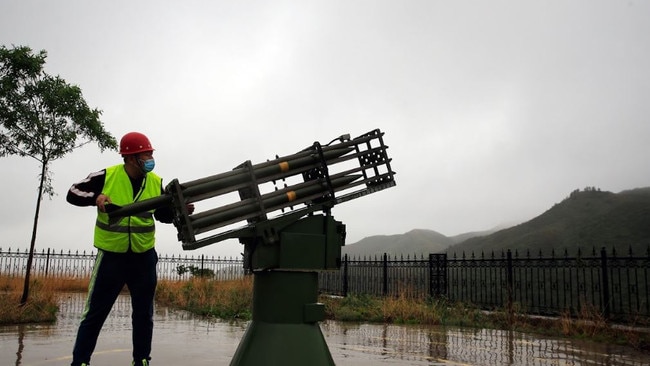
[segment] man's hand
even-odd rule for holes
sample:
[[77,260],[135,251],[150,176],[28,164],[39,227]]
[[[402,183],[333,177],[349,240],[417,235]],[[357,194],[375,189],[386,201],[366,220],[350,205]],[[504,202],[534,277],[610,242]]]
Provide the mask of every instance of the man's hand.
[[106,208],[105,205],[108,204],[112,203],[110,199],[107,195],[101,194],[97,197],[95,204],[96,202],[96,205],[101,212],[106,212]]

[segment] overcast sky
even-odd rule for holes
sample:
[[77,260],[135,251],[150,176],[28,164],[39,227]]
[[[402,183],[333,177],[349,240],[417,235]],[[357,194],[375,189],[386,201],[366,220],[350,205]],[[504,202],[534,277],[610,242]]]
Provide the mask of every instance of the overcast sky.
[[[89,106],[101,109],[104,127],[118,139],[132,129],[148,134],[156,150],[156,172],[168,182],[175,177],[183,182],[227,171],[247,160],[257,163],[296,152],[318,141],[325,143],[342,134],[360,135],[377,128],[384,131],[398,186],[334,207],[333,216],[347,225],[348,244],[368,236],[400,234],[416,228],[434,230],[448,236],[526,221],[544,212],[576,189],[591,186],[614,192],[650,185],[650,2],[613,0],[557,1],[214,1],[61,1],[5,0],[0,3],[0,45],[23,45],[48,52],[46,71],[80,87]],[[121,161],[118,153],[85,146],[51,165],[57,196],[42,203],[36,248],[91,250],[95,210],[67,205],[64,197],[71,184],[96,171]],[[39,168],[38,162],[30,158],[0,157],[2,175],[1,248],[28,248],[35,210]],[[166,254],[233,255],[242,251],[237,241],[220,243],[183,253],[173,227],[158,225],[158,252]]]

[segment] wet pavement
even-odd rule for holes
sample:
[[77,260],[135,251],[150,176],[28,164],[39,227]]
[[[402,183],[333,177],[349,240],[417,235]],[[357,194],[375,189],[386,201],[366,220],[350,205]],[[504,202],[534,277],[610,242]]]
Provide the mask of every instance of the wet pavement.
[[[355,324],[326,321],[320,325],[336,365],[650,365],[650,354],[638,352],[630,347],[548,338],[522,333],[495,330],[374,324]],[[228,365],[247,327],[248,322],[229,322],[200,318],[186,312],[156,307],[152,365],[182,365],[187,366]],[[71,352],[83,304],[83,295],[69,295],[62,303],[58,321],[51,325],[0,326],[0,365],[38,366],[69,365]],[[130,334],[130,305],[128,296],[121,296],[103,328],[92,361],[93,366],[131,365]]]

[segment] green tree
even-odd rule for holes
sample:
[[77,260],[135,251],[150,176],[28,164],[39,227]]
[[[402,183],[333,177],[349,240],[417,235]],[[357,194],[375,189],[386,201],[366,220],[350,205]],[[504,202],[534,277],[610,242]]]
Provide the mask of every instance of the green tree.
[[91,142],[96,142],[102,152],[107,149],[117,150],[117,140],[106,131],[100,119],[101,111],[88,106],[78,86],[68,84],[61,77],[49,75],[43,70],[47,53],[43,50],[34,54],[30,48],[25,46],[14,46],[10,49],[1,45],[0,50],[0,157],[11,155],[33,158],[40,163],[40,170],[37,200],[21,305],[27,302],[29,291],[29,284],[41,201],[44,195],[53,197],[52,177],[49,167],[54,160],[61,158],[75,149]]

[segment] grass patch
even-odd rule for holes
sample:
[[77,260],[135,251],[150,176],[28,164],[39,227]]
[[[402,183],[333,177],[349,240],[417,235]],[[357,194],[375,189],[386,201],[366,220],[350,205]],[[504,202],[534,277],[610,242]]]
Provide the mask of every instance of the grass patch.
[[402,295],[395,297],[382,298],[366,295],[350,295],[346,297],[336,297],[322,296],[321,300],[325,305],[327,319],[342,321],[355,321],[402,324],[443,325],[482,327],[488,324],[488,316],[479,310],[459,304],[450,304],[445,301],[431,301],[425,298],[416,298]]
[[350,295],[344,298],[324,296],[320,298],[325,305],[327,319],[342,321],[349,321],[383,323],[437,325],[507,330],[537,334],[547,336],[580,339],[631,346],[639,350],[650,351],[650,331],[629,327],[617,326],[607,322],[603,315],[592,307],[583,307],[577,316],[571,317],[567,312],[558,318],[529,316],[515,303],[510,310],[498,309],[488,312],[464,303],[451,303],[442,299],[433,300],[402,295],[390,298],[383,298],[364,295]]
[[70,288],[78,288],[79,285],[76,280],[74,286],[70,282],[59,279],[34,278],[30,281],[29,294],[26,305],[20,305],[24,284],[24,278],[16,277],[0,276],[0,324],[5,325],[10,324],[33,323],[47,323],[56,321],[56,317],[59,309],[59,296],[62,291],[70,291]]
[[157,304],[186,310],[198,315],[228,319],[243,319],[247,320],[251,318],[251,310],[253,287],[252,275],[238,280],[220,281],[199,277],[193,277],[189,280],[179,281],[159,281],[156,293],[156,300]]

